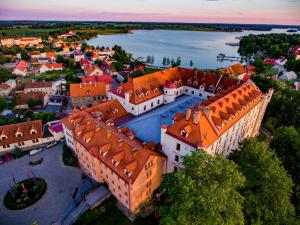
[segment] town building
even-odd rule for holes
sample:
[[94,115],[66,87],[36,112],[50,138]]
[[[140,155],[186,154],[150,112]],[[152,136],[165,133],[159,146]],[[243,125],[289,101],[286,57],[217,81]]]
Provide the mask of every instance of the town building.
[[165,163],[165,156],[158,152],[141,144],[138,140],[134,138],[134,132],[124,128],[117,128],[114,124],[117,119],[127,114],[126,111],[117,100],[109,101],[85,110],[77,112],[62,120],[66,139],[66,143],[68,143],[68,134],[72,132],[74,142],[74,146],[80,167],[84,173],[97,182],[106,184],[108,188],[118,201],[118,205],[125,211],[134,214],[138,213],[141,205],[148,201],[159,186],[161,181]]
[[42,41],[43,40],[39,37],[23,37],[19,38],[5,38],[1,39],[1,45],[6,47],[10,47],[14,45],[18,45],[20,47],[24,46],[25,47],[29,45],[30,46],[37,45],[41,43]]
[[27,75],[27,69],[29,66],[29,65],[26,61],[22,60],[20,60],[17,64],[12,73],[16,75],[25,76]]
[[273,90],[270,90],[267,94],[263,94],[255,85],[251,80],[240,85],[228,87],[221,94],[221,92],[203,101],[202,104],[197,104],[192,108],[188,108],[185,114],[180,113],[175,115],[173,119],[173,124],[169,126],[163,125],[161,128],[161,139],[162,151],[168,156],[167,172],[172,172],[182,167],[182,158],[186,155],[188,155],[197,150],[203,150],[213,155],[218,154],[228,155],[233,149],[237,149],[240,142],[246,138],[256,137],[258,133],[267,106],[273,94]]
[[222,69],[220,70],[221,74],[226,75],[242,80],[246,80],[250,78],[253,73],[255,73],[255,68],[251,66],[243,66],[242,64],[238,63],[233,65],[232,65],[227,68]]
[[41,73],[44,73],[48,71],[54,71],[63,70],[63,64],[61,63],[57,63],[49,64],[51,63],[47,63],[42,65],[41,66],[39,69],[40,74]]
[[11,92],[16,86],[16,81],[12,79],[9,79],[11,80],[7,80],[6,82],[0,84],[0,95],[3,96],[8,96]]
[[293,71],[288,71],[290,72],[286,71],[283,71],[282,75],[279,76],[279,79],[284,80],[292,80],[297,79],[297,74]]
[[57,87],[54,86],[52,82],[27,82],[24,87],[24,91],[25,93],[32,92],[40,92],[47,93],[49,95],[55,95],[57,91]]
[[26,109],[30,108],[30,101],[33,101],[35,106],[33,107],[38,108],[44,107],[47,105],[49,98],[48,94],[40,91],[32,91],[27,93],[23,92],[20,92],[16,94],[15,93],[16,101],[15,109]]
[[70,96],[73,108],[77,108],[83,106],[90,106],[95,102],[99,102],[105,100],[108,92],[110,88],[110,85],[102,82],[92,82],[88,83],[70,84]]
[[8,125],[0,126],[0,155],[3,155],[9,152],[11,152],[17,147],[23,150],[27,150],[39,145],[43,143],[43,134],[42,123],[41,119],[36,121],[30,121],[22,123]]
[[77,51],[72,55],[74,56],[74,60],[75,62],[79,62],[85,58],[84,52],[83,54],[81,51]]

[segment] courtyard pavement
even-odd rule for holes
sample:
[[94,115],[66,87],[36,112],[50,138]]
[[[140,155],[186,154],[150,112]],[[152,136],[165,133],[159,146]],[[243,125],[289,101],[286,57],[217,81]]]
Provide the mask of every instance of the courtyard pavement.
[[136,137],[141,140],[146,142],[153,141],[160,144],[161,132],[161,125],[165,124],[169,126],[172,124],[172,120],[174,116],[178,113],[185,113],[187,108],[194,107],[196,103],[201,103],[202,100],[192,96],[183,95],[185,96],[178,97],[175,102],[170,103],[165,105],[163,105],[129,121],[129,122],[122,124],[122,127],[127,126],[136,133]]
[[[40,225],[50,225],[63,215],[64,211],[72,199],[75,188],[79,186],[82,180],[80,169],[71,167],[64,166],[62,160],[62,143],[33,156],[26,155],[20,159],[11,161],[0,166],[0,225],[30,225],[35,221]],[[47,190],[43,197],[35,204],[28,208],[21,210],[9,210],[5,208],[2,200],[8,190],[8,185],[13,185],[12,173],[16,179],[17,182],[27,178],[26,170],[33,171],[36,177],[40,177],[45,179],[47,183]],[[44,160],[42,164],[35,166],[30,166],[29,161],[40,159],[42,156]]]

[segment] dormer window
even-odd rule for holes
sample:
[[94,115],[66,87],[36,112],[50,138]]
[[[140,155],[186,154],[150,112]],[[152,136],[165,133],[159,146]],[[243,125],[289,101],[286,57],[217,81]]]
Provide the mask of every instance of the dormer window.
[[193,85],[196,86],[198,85],[198,82],[196,81],[194,81]]
[[124,174],[129,177],[132,175],[132,172],[130,172],[126,169],[124,169]]
[[16,132],[16,137],[18,138],[23,136],[24,135],[20,132]]
[[185,138],[187,137],[187,133],[183,130],[181,132],[181,136]]
[[7,140],[7,136],[3,135],[1,135],[1,140]]
[[112,163],[116,168],[118,166],[120,162],[118,161],[114,161],[116,160],[112,159]]
[[222,88],[220,87],[218,87],[217,92],[222,92]]
[[101,156],[104,157],[107,155],[107,150],[106,152],[102,151],[100,151]]
[[35,129],[31,129],[30,134],[32,135],[37,134],[37,131]]
[[190,84],[193,82],[190,80],[188,80],[187,83]]
[[200,85],[200,90],[204,90],[204,86],[202,85]]
[[209,88],[210,91],[213,91],[214,87],[213,85],[210,85]]

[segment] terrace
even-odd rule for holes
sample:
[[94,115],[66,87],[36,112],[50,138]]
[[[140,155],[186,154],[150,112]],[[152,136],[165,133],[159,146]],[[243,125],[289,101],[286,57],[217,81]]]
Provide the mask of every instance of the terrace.
[[136,132],[136,138],[146,142],[153,141],[160,144],[161,132],[161,124],[171,125],[173,117],[178,113],[185,113],[187,108],[192,107],[197,103],[201,103],[203,100],[190,96],[180,96],[175,102],[165,105],[164,105],[130,121],[122,125],[122,127],[128,126],[127,127],[132,130]]

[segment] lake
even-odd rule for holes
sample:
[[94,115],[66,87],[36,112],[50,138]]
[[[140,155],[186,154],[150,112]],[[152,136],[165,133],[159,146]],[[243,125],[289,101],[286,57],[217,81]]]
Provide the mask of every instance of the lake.
[[134,58],[143,57],[145,60],[147,56],[154,56],[154,65],[158,66],[162,66],[162,61],[164,57],[173,58],[181,57],[183,67],[189,67],[191,59],[194,63],[194,67],[205,69],[214,69],[227,66],[234,63],[228,61],[220,62],[215,59],[220,52],[230,56],[239,56],[238,52],[238,46],[229,46],[224,43],[231,42],[237,43],[239,41],[234,38],[236,37],[250,34],[285,33],[287,31],[283,29],[274,29],[271,31],[254,31],[232,32],[214,32],[192,31],[164,30],[135,30],[130,34],[104,35],[100,35],[96,38],[87,41],[88,44],[96,46],[103,46],[112,47],[115,45],[119,45],[128,52],[132,54]]

